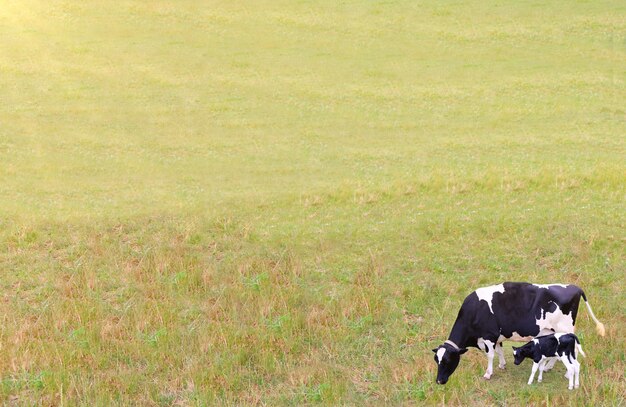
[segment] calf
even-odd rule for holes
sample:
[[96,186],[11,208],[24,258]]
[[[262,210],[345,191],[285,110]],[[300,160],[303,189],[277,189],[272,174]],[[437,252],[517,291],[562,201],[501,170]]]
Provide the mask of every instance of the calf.
[[448,338],[443,344],[433,350],[435,361],[438,365],[436,383],[445,384],[460,362],[460,356],[467,351],[467,347],[476,347],[485,352],[488,360],[487,370],[483,377],[489,380],[493,373],[493,360],[496,353],[499,358],[499,367],[504,370],[505,364],[502,340],[527,341],[535,337],[556,332],[573,333],[578,311],[579,301],[583,299],[590,316],[595,322],[598,333],[603,337],[606,331],[603,325],[594,315],[583,290],[575,285],[555,284],[535,284],[516,282],[506,282],[497,285],[479,288],[465,298]]
[[515,365],[520,365],[525,358],[530,358],[534,361],[528,384],[532,384],[536,371],[539,370],[538,382],[542,382],[542,374],[545,369],[546,364],[551,360],[557,358],[561,360],[567,369],[566,377],[569,381],[568,389],[579,388],[579,382],[580,363],[576,360],[576,348],[582,356],[585,356],[579,341],[575,334],[571,334],[557,333],[555,334],[538,337],[524,345],[520,347],[513,347],[514,359]]

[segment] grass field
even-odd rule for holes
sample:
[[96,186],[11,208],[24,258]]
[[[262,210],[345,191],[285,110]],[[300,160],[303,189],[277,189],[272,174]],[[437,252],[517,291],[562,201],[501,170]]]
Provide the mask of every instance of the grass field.
[[[622,1],[493,2],[405,1],[66,1],[0,0],[0,402],[21,405],[140,405],[285,404],[612,405],[626,405],[626,4]],[[525,385],[531,365],[513,366],[510,345],[506,349],[509,367],[488,381],[481,380],[487,361],[476,349],[467,353],[447,386],[437,386],[431,349],[446,339],[463,298],[477,287],[503,281],[571,282],[583,287],[608,336],[599,339],[584,307],[580,311],[577,331],[588,357],[582,361],[581,389],[568,392],[562,364],[539,385]]]

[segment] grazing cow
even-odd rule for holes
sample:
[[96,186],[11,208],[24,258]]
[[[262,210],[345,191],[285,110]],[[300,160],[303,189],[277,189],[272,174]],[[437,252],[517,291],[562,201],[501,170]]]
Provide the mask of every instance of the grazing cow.
[[553,284],[544,285],[514,282],[505,282],[497,285],[480,288],[467,296],[462,305],[448,339],[441,345],[433,350],[438,369],[436,382],[444,385],[460,363],[460,356],[467,351],[467,347],[475,347],[484,351],[488,359],[488,366],[483,378],[490,379],[493,373],[493,360],[496,352],[499,358],[499,367],[504,370],[505,364],[502,340],[528,341],[539,335],[551,334],[555,332],[573,333],[580,299],[582,297],[592,318],[595,322],[597,331],[603,337],[605,333],[604,326],[595,316],[582,289],[575,285]]
[[575,334],[556,333],[555,334],[538,337],[520,347],[513,347],[514,359],[515,365],[520,365],[525,358],[530,358],[534,361],[528,384],[532,384],[536,371],[539,370],[538,382],[542,382],[542,375],[546,365],[551,360],[561,359],[567,370],[567,374],[565,376],[569,381],[568,389],[579,388],[579,383],[580,363],[576,360],[576,348],[582,356],[585,356],[579,341]]

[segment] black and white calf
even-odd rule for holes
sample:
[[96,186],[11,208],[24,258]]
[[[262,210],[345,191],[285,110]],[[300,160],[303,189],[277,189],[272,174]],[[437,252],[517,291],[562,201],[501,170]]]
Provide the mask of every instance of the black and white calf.
[[448,338],[443,344],[433,350],[435,362],[438,364],[437,383],[445,384],[460,362],[460,356],[467,351],[467,347],[475,347],[484,351],[488,359],[488,366],[483,378],[488,379],[493,375],[493,359],[497,352],[499,359],[499,367],[503,369],[505,364],[502,340],[528,341],[540,335],[552,334],[556,332],[573,333],[580,299],[582,297],[600,335],[604,336],[605,330],[603,324],[595,317],[583,291],[575,285],[553,284],[536,284],[512,282],[505,283],[478,289],[465,298]]
[[538,382],[542,382],[542,375],[546,365],[551,360],[561,359],[567,370],[566,377],[569,381],[568,389],[579,388],[579,382],[580,364],[577,360],[576,355],[576,348],[582,356],[585,356],[579,341],[575,334],[569,334],[557,333],[555,334],[538,337],[524,345],[520,347],[513,347],[514,358],[514,362],[517,366],[526,358],[530,358],[534,361],[528,384],[532,384],[536,371],[539,370]]

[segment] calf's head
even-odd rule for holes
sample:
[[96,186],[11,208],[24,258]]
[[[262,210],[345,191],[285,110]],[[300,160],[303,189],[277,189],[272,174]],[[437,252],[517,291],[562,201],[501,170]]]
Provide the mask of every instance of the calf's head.
[[468,350],[466,348],[460,349],[454,347],[447,343],[445,343],[432,350],[435,354],[434,359],[438,366],[437,377],[436,382],[439,384],[445,384],[457,367],[460,361],[460,356]]
[[530,357],[532,357],[532,355],[534,344],[533,342],[530,342],[525,345],[521,347],[517,347],[513,346],[514,364],[517,365],[521,364],[525,358]]

